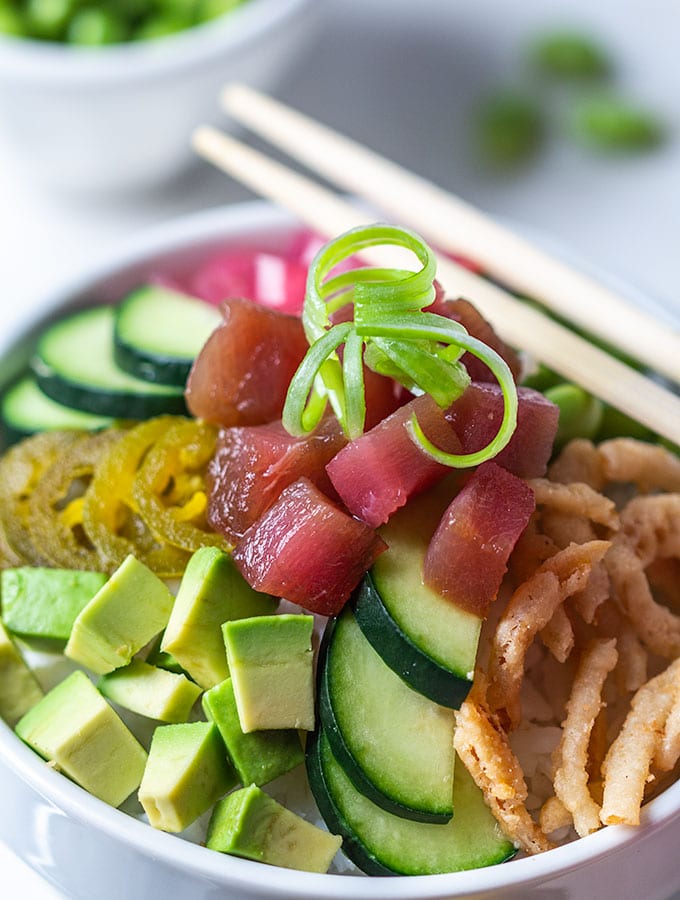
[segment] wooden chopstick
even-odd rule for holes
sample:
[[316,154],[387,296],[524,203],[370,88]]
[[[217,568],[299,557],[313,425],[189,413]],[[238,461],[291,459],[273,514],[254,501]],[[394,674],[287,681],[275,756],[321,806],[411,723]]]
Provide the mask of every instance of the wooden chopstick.
[[[500,225],[454,195],[350,139],[271,98],[245,86],[234,84],[223,89],[222,104],[231,116],[303,164],[340,187],[364,199],[401,223],[413,227],[429,242],[443,250],[467,256],[480,264],[489,274],[516,293],[534,298],[556,313],[680,384],[680,332],[667,324],[663,325],[601,284],[564,264]],[[448,286],[452,293],[468,296],[474,283],[465,270],[460,268]]]
[[[463,270],[469,277],[464,295],[477,305],[507,342],[549,366],[569,380],[581,385],[595,395],[675,443],[680,445],[680,397],[611,356],[544,314],[491,282]],[[251,189],[295,213],[308,226],[330,237],[356,226],[373,222],[375,218],[307,178],[214,128],[202,127],[195,132],[193,142],[198,153]],[[438,278],[449,293],[452,284],[457,286],[461,268],[447,258],[437,256]],[[379,256],[379,263],[385,264],[384,256]]]

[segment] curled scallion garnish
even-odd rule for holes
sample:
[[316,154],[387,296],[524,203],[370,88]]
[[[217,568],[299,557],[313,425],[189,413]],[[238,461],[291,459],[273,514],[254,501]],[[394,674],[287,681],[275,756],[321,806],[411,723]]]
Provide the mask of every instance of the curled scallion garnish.
[[[470,454],[449,454],[436,447],[427,439],[414,415],[408,426],[412,438],[427,454],[446,465],[457,467],[475,466],[497,454],[507,444],[516,426],[517,396],[510,368],[494,350],[472,336],[456,321],[424,310],[434,302],[436,261],[429,247],[413,232],[398,227],[378,224],[354,229],[323,246],[310,265],[302,322],[311,347],[291,382],[283,412],[283,425],[291,434],[302,435],[316,428],[329,402],[346,435],[352,440],[363,432],[365,416],[364,366],[394,379],[416,394],[429,393],[442,409],[454,402],[470,384],[470,378],[459,358],[467,351],[483,361],[497,378],[504,397],[504,414],[498,433],[485,448]],[[385,244],[409,249],[421,264],[418,270],[360,266],[333,276],[333,270],[342,262],[368,248]],[[343,312],[334,324],[333,315],[351,305],[352,319]]]

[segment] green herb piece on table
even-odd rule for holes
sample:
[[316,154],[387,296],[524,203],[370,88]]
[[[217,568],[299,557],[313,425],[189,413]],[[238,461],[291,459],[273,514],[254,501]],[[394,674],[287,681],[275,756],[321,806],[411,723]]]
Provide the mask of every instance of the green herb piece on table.
[[652,113],[617,98],[606,98],[600,97],[583,100],[574,111],[574,133],[582,141],[605,151],[631,151],[649,149],[659,144],[663,137],[664,128],[658,118]]
[[479,109],[477,120],[478,139],[481,151],[486,161],[498,167],[514,167],[533,158],[541,145],[544,135],[544,125],[542,113],[534,101],[519,94],[504,92],[488,97]]
[[610,73],[612,67],[607,55],[600,45],[588,35],[574,31],[552,31],[536,38],[529,50],[530,59],[534,67],[545,75],[567,79],[593,79],[603,77]]

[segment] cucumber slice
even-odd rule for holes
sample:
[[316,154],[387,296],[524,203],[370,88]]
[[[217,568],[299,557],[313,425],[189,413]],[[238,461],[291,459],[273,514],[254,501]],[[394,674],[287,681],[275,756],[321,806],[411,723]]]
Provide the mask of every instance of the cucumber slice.
[[218,309],[205,302],[160,286],[150,285],[138,289],[124,299],[115,312],[114,353],[116,363],[126,372],[138,378],[155,383],[184,387],[194,360],[212,332],[223,321]]
[[379,806],[394,814],[418,821],[444,823],[453,815],[454,712],[441,707],[411,689],[383,661],[363,635],[351,611],[347,607],[337,620],[328,622],[320,666],[319,714],[334,755],[357,789]]
[[73,429],[93,431],[111,426],[114,420],[108,417],[98,416],[72,409],[55,402],[44,394],[33,377],[27,376],[15,384],[3,395],[0,407],[0,413],[8,443],[41,431]]
[[32,366],[40,388],[52,399],[67,406],[87,412],[119,418],[142,419],[161,414],[184,414],[186,410],[182,389],[149,383],[131,376],[116,366],[113,353],[114,307],[102,306],[79,313],[58,322],[42,334]]
[[427,534],[404,515],[398,514],[379,532],[390,548],[380,555],[352,598],[352,603],[358,623],[369,641],[387,664],[414,689],[443,706],[458,708],[471,687],[482,619],[459,608],[424,584],[422,578],[423,564],[428,545]]
[[417,822],[397,817],[375,805],[355,788],[333,755],[326,735],[319,729],[308,743],[307,768],[310,785],[320,811],[330,832],[343,836],[342,850],[356,865],[369,875],[415,875],[453,872],[496,864],[511,858],[516,851],[512,843],[503,836],[481,793],[462,763],[455,767],[454,788],[456,816],[445,825]]

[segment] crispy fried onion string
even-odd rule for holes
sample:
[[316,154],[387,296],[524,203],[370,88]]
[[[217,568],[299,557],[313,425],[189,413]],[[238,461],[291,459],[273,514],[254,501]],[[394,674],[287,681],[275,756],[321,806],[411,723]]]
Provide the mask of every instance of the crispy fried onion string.
[[680,654],[680,618],[654,599],[645,570],[657,558],[680,558],[680,493],[635,498],[628,503],[621,516],[621,528],[606,559],[606,564],[614,590],[614,595],[624,615],[630,620],[643,643],[650,651],[670,660]]
[[522,769],[508,742],[507,736],[500,723],[485,703],[483,677],[478,673],[473,690],[456,714],[455,749],[464,764],[483,793],[486,801],[508,837],[519,847],[530,853],[537,853],[551,848],[552,844],[538,826],[534,822],[525,805],[528,792]]
[[490,656],[488,701],[492,710],[497,713],[505,728],[516,728],[521,720],[520,691],[526,653],[536,634],[548,625],[557,609],[567,598],[584,589],[593,568],[604,556],[610,546],[609,541],[592,541],[583,545],[573,544],[556,554],[541,565],[534,576],[516,590],[498,624],[492,643]]
[[618,656],[614,639],[595,639],[587,645],[580,659],[567,705],[567,715],[563,725],[562,739],[553,755],[555,793],[572,816],[575,829],[580,837],[589,834],[600,827],[599,807],[591,795],[588,786],[588,750],[592,729],[603,705],[602,692],[606,678],[616,665]]
[[619,523],[615,505],[613,501],[601,494],[585,483],[572,483],[566,484],[553,482],[547,479],[532,479],[528,482],[535,494],[537,506],[542,507],[548,507],[556,512],[571,516],[583,517],[614,531],[618,529]]
[[611,746],[603,764],[604,785],[602,809],[599,817],[604,824],[621,824],[638,825],[640,820],[640,808],[643,800],[645,787],[649,780],[650,768],[662,744],[666,724],[677,698],[680,684],[680,659],[677,659],[662,673],[649,681],[638,690],[631,703],[631,708],[621,730]]
[[602,443],[597,449],[604,477],[607,482],[632,482],[640,492],[645,493],[653,491],[680,492],[680,458],[663,447],[627,438],[619,438]]

